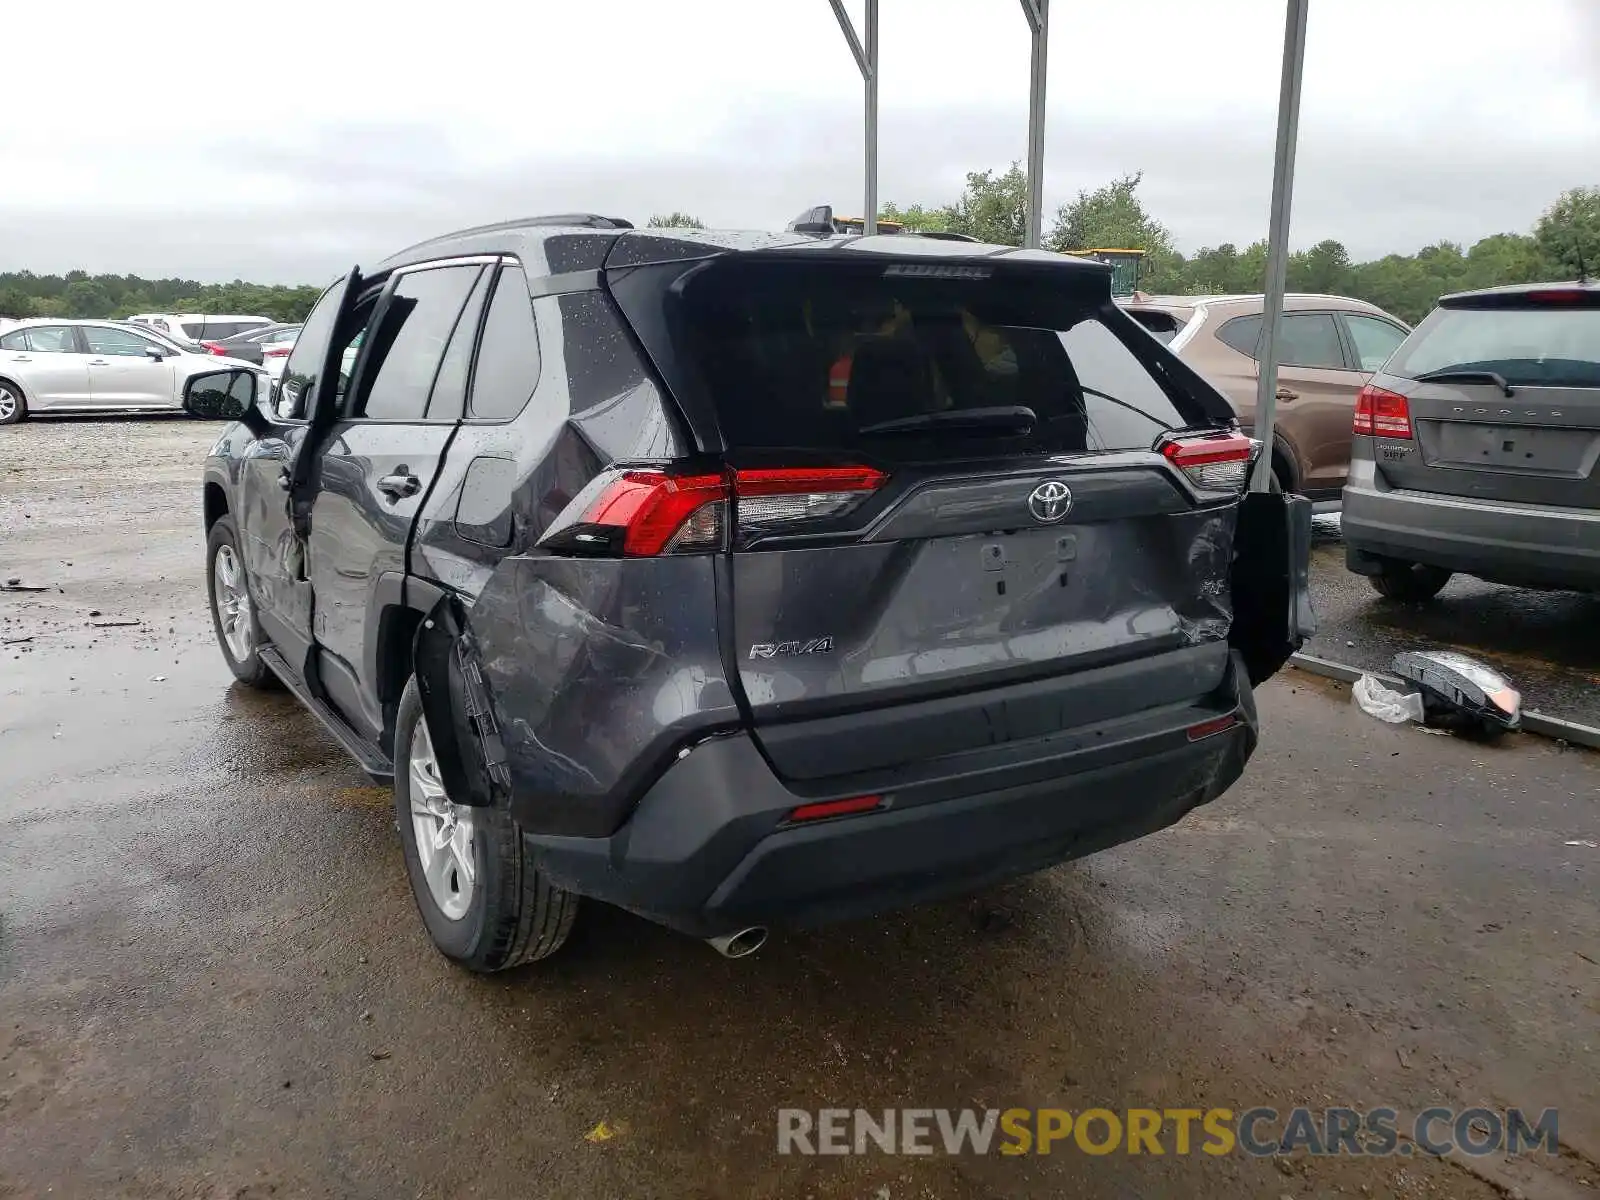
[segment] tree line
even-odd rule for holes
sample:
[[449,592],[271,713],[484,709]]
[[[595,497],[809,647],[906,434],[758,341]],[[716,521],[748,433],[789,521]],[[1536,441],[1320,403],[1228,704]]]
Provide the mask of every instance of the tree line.
[[[1292,254],[1286,271],[1289,290],[1344,295],[1367,300],[1411,323],[1421,319],[1441,294],[1493,285],[1577,277],[1600,269],[1600,187],[1576,187],[1560,194],[1529,231],[1496,233],[1467,246],[1440,240],[1410,255],[1393,254],[1367,262],[1353,262],[1341,241],[1328,239]],[[1176,249],[1171,231],[1146,210],[1138,194],[1143,174],[1137,172],[1084,191],[1058,209],[1044,243],[1051,249],[1134,248],[1146,250],[1140,285],[1145,292],[1180,295],[1254,293],[1265,287],[1266,242],[1206,247],[1187,257]],[[0,272],[0,316],[123,317],[141,312],[224,312],[267,316],[284,321],[303,320],[320,291],[315,286],[272,286],[247,283],[204,284],[182,279],[147,280],[133,275],[45,274]],[[1017,162],[1005,171],[971,171],[960,197],[943,205],[884,205],[879,218],[902,223],[907,229],[963,233],[990,243],[1020,245],[1025,227],[1026,176]],[[688,213],[652,215],[647,226],[703,228],[703,223]]]
[[77,269],[62,275],[42,275],[27,271],[0,274],[0,317],[122,318],[139,313],[229,313],[265,316],[286,322],[302,321],[323,289],[315,286],[259,285],[238,280],[220,285],[173,278],[151,280],[132,275],[92,275]]

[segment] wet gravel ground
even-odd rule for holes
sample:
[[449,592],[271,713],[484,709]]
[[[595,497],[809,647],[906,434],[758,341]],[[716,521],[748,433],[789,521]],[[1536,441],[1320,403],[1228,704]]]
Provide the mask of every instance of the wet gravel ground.
[[[0,576],[61,590],[0,594],[0,917],[0,1197],[1114,1197],[1600,1197],[1600,849],[1600,766],[1600,757],[1526,736],[1486,747],[1366,719],[1340,688],[1290,670],[1262,689],[1263,743],[1241,784],[1173,830],[970,899],[772,941],[758,957],[735,962],[625,914],[591,905],[566,951],[546,963],[485,981],[452,969],[428,947],[405,883],[390,807],[287,696],[241,690],[221,666],[203,605],[195,469],[216,428],[157,421],[71,421],[0,430]],[[1563,1153],[1554,1159],[1091,1157],[1069,1148],[1045,1157],[783,1157],[775,1154],[777,1107],[1247,1107],[1297,1105],[1559,1107]]]
[[1421,648],[1454,648],[1483,659],[1503,671],[1523,692],[1527,709],[1600,728],[1600,595],[1508,588],[1457,575],[1431,603],[1416,605],[1402,604],[1379,597],[1366,579],[1346,572],[1336,519],[1318,521],[1318,543],[1313,553],[1314,600],[1320,630],[1305,648],[1308,653],[1366,669],[1386,670],[1396,652]]

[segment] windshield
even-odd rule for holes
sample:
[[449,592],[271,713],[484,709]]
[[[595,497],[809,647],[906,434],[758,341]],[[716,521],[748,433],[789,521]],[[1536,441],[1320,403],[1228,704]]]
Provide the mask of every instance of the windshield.
[[1411,379],[1446,371],[1493,371],[1513,385],[1587,387],[1600,387],[1600,308],[1543,306],[1519,308],[1438,308],[1423,321],[1384,368],[1385,373]]
[[[1186,426],[1201,415],[1181,412],[1140,354],[1162,353],[1142,338],[1138,354],[1103,317],[1104,298],[1039,279],[946,278],[919,273],[768,262],[731,264],[696,281],[685,293],[693,354],[711,391],[724,437],[732,448],[792,448],[925,458],[998,453],[1057,453],[1149,448],[1163,429]],[[1031,420],[959,420],[965,410],[1031,409]],[[910,422],[916,436],[885,439],[879,433],[894,422]]]

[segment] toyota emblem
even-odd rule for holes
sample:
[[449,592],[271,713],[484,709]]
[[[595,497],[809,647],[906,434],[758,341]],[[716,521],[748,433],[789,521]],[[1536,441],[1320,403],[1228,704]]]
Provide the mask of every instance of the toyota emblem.
[[1057,480],[1048,480],[1034,488],[1028,499],[1028,508],[1033,517],[1042,524],[1052,524],[1066,518],[1072,506],[1072,494],[1067,485]]

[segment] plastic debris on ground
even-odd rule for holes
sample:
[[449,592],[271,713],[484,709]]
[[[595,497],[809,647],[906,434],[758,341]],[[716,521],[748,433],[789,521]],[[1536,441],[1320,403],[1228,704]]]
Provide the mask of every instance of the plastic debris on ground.
[[1522,696],[1504,675],[1482,662],[1454,651],[1408,651],[1396,655],[1391,666],[1397,675],[1420,688],[1426,723],[1469,735],[1493,737],[1520,727]]
[[1396,655],[1390,666],[1399,679],[1364,673],[1352,687],[1352,699],[1364,712],[1390,724],[1415,723],[1431,734],[1453,732],[1471,737],[1492,738],[1520,727],[1522,696],[1504,675],[1482,662],[1454,651],[1408,651]]
[[1421,692],[1406,692],[1393,689],[1375,676],[1365,673],[1352,686],[1352,696],[1356,704],[1366,713],[1388,723],[1423,722],[1425,714]]

